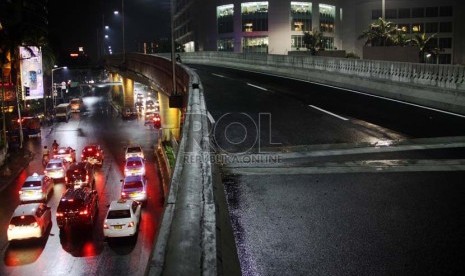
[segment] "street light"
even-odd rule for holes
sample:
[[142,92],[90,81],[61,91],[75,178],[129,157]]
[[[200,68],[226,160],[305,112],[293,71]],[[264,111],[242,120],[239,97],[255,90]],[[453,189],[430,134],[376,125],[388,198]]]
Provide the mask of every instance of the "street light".
[[[123,64],[125,61],[125,27],[125,23],[124,18],[125,20],[124,11],[124,0],[121,0],[121,7],[122,25],[122,46],[123,60]],[[116,10],[115,12],[114,10],[114,14],[117,15],[120,13]]]
[[67,69],[67,66],[59,67],[55,65],[53,69],[52,67],[51,73],[52,72],[51,76],[52,82],[52,96],[54,108],[56,105],[55,87],[54,84],[53,75],[54,71],[61,69]]

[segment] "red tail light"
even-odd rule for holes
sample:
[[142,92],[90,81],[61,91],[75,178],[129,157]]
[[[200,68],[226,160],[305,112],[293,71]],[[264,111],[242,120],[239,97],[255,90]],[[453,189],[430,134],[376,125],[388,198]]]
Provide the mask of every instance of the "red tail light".
[[105,229],[109,229],[109,226],[105,223],[104,222],[103,228]]
[[20,195],[24,192],[20,190],[19,193]]
[[134,223],[132,220],[128,225],[128,227],[134,227]]
[[86,175],[86,182],[90,181],[89,180],[89,175]]
[[40,225],[36,222],[35,222],[30,225],[34,227],[35,227],[35,228],[39,226]]
[[59,212],[57,212],[56,215],[58,217],[63,217],[63,213]]
[[9,225],[8,230],[12,230],[15,226],[16,225],[10,224]]
[[121,195],[124,196],[127,194],[125,192],[121,192]]
[[80,211],[79,214],[82,215],[88,215],[88,213],[87,208],[86,210]]
[[84,154],[81,154],[81,158],[84,158]]
[[96,156],[100,156],[100,154],[98,153],[96,153]]
[[66,175],[65,180],[66,184],[68,181],[68,177]]

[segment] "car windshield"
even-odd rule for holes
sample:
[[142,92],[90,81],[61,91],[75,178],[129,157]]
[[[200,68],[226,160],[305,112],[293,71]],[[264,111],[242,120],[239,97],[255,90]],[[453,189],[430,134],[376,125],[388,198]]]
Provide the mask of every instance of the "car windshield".
[[51,169],[62,168],[62,163],[57,163],[53,162],[55,163],[48,163],[46,169]]
[[107,219],[116,219],[129,218],[131,217],[130,212],[131,211],[127,209],[125,210],[113,210],[109,211],[108,216],[107,214]]
[[132,182],[127,182],[125,183],[123,188],[126,189],[133,189],[142,188],[143,186],[142,182],[140,181],[130,181]]
[[10,222],[10,224],[17,226],[27,226],[32,224],[36,222],[36,220],[34,216],[30,215],[24,215],[20,216],[17,216],[12,218]]
[[126,165],[128,167],[138,167],[142,166],[142,162],[139,160],[136,160],[132,161],[128,161]]
[[24,188],[35,187],[40,187],[41,185],[41,181],[26,181],[23,185],[22,187]]
[[129,147],[127,150],[128,153],[134,153],[141,152],[141,148],[139,147]]

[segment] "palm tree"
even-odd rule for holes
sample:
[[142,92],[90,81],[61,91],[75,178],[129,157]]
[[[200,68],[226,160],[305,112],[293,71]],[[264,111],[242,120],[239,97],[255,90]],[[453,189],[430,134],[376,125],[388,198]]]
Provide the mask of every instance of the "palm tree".
[[424,33],[420,34],[415,34],[415,35],[411,40],[411,44],[419,48],[419,59],[421,63],[425,63],[427,55],[430,54],[434,56],[438,55],[440,49],[437,47],[436,42],[434,39],[436,35],[437,34],[433,34],[430,36],[428,36]]
[[378,46],[391,46],[395,45],[394,37],[398,31],[395,23],[387,21],[381,18],[379,18],[370,25],[368,30],[365,30],[357,39],[366,39],[365,45]]
[[320,50],[324,49],[323,37],[323,33],[315,29],[312,30],[314,31],[308,32],[304,32],[303,42],[307,49],[311,51],[311,55],[316,55],[316,53]]

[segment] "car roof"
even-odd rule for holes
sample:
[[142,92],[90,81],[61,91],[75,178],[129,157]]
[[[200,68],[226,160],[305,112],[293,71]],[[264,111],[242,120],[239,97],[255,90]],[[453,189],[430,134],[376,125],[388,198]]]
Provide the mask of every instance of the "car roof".
[[25,181],[27,182],[30,181],[36,181],[40,180],[39,181],[43,179],[45,176],[46,175],[41,175],[37,173],[33,173],[33,174],[27,177]]
[[141,175],[129,175],[124,178],[124,182],[136,181],[140,181],[145,182],[144,179],[145,178]]
[[29,203],[25,204],[21,204],[17,206],[13,214],[13,216],[28,215],[34,215],[37,208],[42,204],[40,203]]
[[110,204],[109,211],[112,210],[126,210],[130,208],[133,202],[133,200],[129,199],[121,199],[117,200],[113,200]]
[[66,200],[72,198],[79,198],[83,199],[87,193],[88,194],[91,190],[89,188],[85,187],[80,187],[82,188],[71,189],[67,189],[63,195],[61,199],[62,200]]

